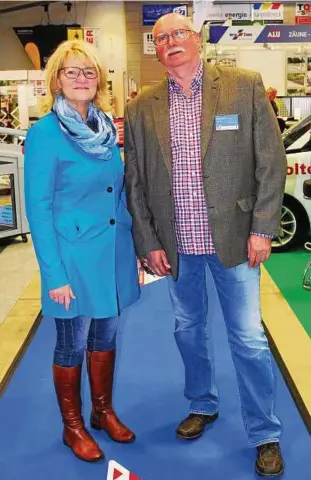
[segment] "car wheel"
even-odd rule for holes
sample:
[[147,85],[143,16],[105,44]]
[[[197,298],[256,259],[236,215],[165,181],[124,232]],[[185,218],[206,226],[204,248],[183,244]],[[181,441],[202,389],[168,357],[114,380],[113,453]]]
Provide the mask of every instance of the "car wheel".
[[307,215],[304,209],[298,201],[290,197],[285,197],[283,202],[280,226],[280,235],[272,240],[272,253],[281,253],[289,250],[300,243],[306,238],[309,228]]

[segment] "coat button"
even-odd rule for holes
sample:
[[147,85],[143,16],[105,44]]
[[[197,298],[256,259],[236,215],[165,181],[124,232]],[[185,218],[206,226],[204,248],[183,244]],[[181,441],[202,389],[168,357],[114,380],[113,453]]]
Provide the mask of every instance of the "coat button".
[[80,229],[80,227],[78,226],[76,226],[76,230],[79,231]]
[[116,219],[111,219],[110,222],[111,225],[114,225],[116,223],[115,220]]
[[107,192],[111,193],[113,190],[113,189],[110,185],[107,189]]

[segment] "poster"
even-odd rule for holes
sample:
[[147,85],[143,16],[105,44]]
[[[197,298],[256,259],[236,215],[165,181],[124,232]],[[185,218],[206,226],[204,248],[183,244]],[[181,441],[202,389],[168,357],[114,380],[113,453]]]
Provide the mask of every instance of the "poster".
[[[22,44],[34,67],[36,70],[44,69],[48,59],[60,43],[67,39],[67,31],[68,25],[35,25],[37,26],[25,27],[14,27],[14,31]],[[68,26],[76,30],[79,25]]]
[[301,2],[296,4],[295,24],[311,24],[311,3]]
[[153,40],[153,36],[151,32],[147,33],[143,33],[143,51],[144,55],[155,55],[156,53],[155,44],[154,46]]
[[84,28],[83,31],[83,36],[84,40],[93,45],[97,48],[99,48],[99,40],[100,28]]
[[84,38],[83,30],[82,28],[70,27],[68,28],[67,29],[67,39],[70,40],[83,40]]

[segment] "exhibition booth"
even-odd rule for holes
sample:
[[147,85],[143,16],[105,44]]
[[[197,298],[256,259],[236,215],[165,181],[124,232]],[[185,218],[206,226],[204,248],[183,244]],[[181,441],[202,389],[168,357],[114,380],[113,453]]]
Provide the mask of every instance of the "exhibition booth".
[[[10,271],[1,261],[6,256],[8,266],[10,249],[17,258],[13,247],[32,248],[24,201],[24,145],[27,131],[41,116],[40,105],[46,93],[44,67],[50,54],[62,40],[78,38],[96,46],[105,60],[111,109],[108,113],[113,119],[118,132],[118,142],[124,160],[124,108],[131,99],[158,83],[163,77],[163,69],[157,59],[152,31],[155,21],[164,14],[173,12],[192,17],[196,31],[200,31],[202,59],[215,67],[240,68],[260,72],[265,89],[276,89],[277,117],[285,123],[282,137],[287,159],[287,175],[279,235],[272,240],[272,254],[261,270],[262,319],[274,356],[271,367],[277,379],[278,412],[284,421],[284,446],[288,479],[308,480],[310,472],[307,467],[309,434],[311,430],[311,402],[306,378],[310,371],[307,355],[311,334],[310,312],[311,294],[311,3],[273,2],[182,0],[39,2],[40,6],[17,11],[6,2],[7,13],[2,14],[0,1],[0,32],[5,40],[0,41],[0,279]],[[4,315],[0,300],[0,395],[4,392],[0,415],[3,431],[0,435],[0,476],[4,480],[19,478],[39,478],[44,469],[47,478],[121,480],[193,480],[200,477],[215,480],[249,480],[253,474],[253,458],[248,447],[240,413],[239,394],[227,340],[225,323],[215,322],[212,327],[217,347],[215,351],[221,396],[221,413],[217,426],[210,428],[201,442],[184,447],[174,434],[175,424],[188,407],[188,400],[183,397],[184,373],[173,339],[173,321],[166,281],[143,271],[138,260],[139,282],[143,287],[141,300],[121,316],[119,328],[122,359],[117,362],[116,403],[122,417],[139,433],[133,446],[116,445],[101,432],[95,432],[96,439],[103,443],[107,460],[101,470],[80,462],[64,449],[59,436],[60,421],[49,371],[55,331],[49,317],[41,321],[38,268],[32,251],[32,258],[26,260],[38,277],[23,290],[20,312]],[[14,358],[5,373],[1,356],[1,325],[8,318],[5,334],[11,338],[28,329]],[[83,391],[83,408],[88,412],[91,402],[88,392]],[[210,302],[210,318],[219,318],[216,302]],[[12,372],[29,344],[25,357],[11,381]],[[211,295],[216,297],[214,282],[207,280]],[[22,462],[14,462],[15,446]],[[16,282],[18,269],[14,267],[12,283]],[[295,436],[297,451],[291,445]],[[20,413],[20,397],[24,403]],[[84,371],[83,387],[87,381]],[[17,411],[12,416],[12,405]]]
[[[305,241],[310,232],[311,204],[304,196],[302,187],[305,180],[311,179],[311,157],[309,137],[311,108],[311,23],[300,23],[301,10],[296,7],[296,24],[284,24],[284,4],[239,4],[204,2],[198,0],[193,3],[192,12],[196,28],[202,27],[202,56],[208,62],[215,65],[253,70],[260,73],[266,88],[271,87],[277,90],[277,99],[278,115],[284,122],[289,166],[287,188],[290,199],[284,206],[284,228],[278,245],[275,241],[275,250],[279,246],[281,250],[293,246],[298,240]],[[99,47],[101,31],[98,27],[90,25],[86,28],[79,23],[71,23],[67,25],[42,25],[25,28],[14,28],[15,33],[36,69],[28,70],[0,70],[0,127],[26,129],[40,117],[40,101],[45,93],[45,85],[42,67],[46,61],[48,49],[61,38],[82,38]],[[186,15],[191,15],[190,5],[152,4],[140,4],[140,20],[144,27],[140,38],[142,53],[140,62],[148,62],[148,70],[154,65],[151,61],[156,57],[151,31],[156,19],[171,10]],[[115,100],[117,79],[114,67],[114,59],[110,54],[111,66],[108,62],[108,82],[111,104],[111,112],[118,130],[120,147],[123,147],[123,110],[131,92],[142,89],[145,85],[139,84],[132,71],[124,70],[121,77],[123,103],[116,106]],[[11,142],[11,137],[0,133],[0,144]],[[303,216],[292,203],[292,194],[303,210]],[[43,44],[41,36],[45,38],[46,28],[49,32],[49,43]],[[291,135],[286,132],[298,122],[301,122]],[[0,184],[3,190],[8,179],[2,175]],[[37,51],[30,47],[35,39],[37,43]],[[300,165],[305,165],[305,171],[302,171]]]

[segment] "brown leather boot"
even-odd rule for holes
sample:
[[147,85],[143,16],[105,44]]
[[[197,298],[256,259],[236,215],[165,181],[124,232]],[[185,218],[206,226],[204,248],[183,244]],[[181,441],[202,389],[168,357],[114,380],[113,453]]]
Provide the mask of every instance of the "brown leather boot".
[[92,403],[92,410],[90,423],[92,427],[97,430],[105,430],[111,438],[115,441],[123,443],[128,443],[135,440],[135,434],[130,430],[119,420],[112,407],[112,391],[115,360],[115,350],[106,352],[92,351],[94,352],[87,351],[86,355],[90,384]]
[[200,414],[190,413],[187,418],[182,421],[179,425],[176,431],[176,436],[181,439],[188,440],[192,440],[200,437],[204,432],[206,426],[214,422],[218,417],[218,413],[211,415]]
[[58,402],[64,425],[63,440],[64,444],[71,448],[73,452],[79,459],[90,462],[97,462],[105,457],[98,445],[85,428],[83,419],[81,413],[81,399],[80,395],[81,379],[81,365],[76,367],[62,367],[54,364],[53,369],[54,381]]
[[280,447],[278,442],[264,444],[257,447],[256,472],[261,476],[277,477],[283,474],[285,466]]

